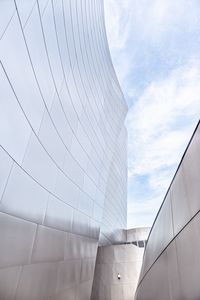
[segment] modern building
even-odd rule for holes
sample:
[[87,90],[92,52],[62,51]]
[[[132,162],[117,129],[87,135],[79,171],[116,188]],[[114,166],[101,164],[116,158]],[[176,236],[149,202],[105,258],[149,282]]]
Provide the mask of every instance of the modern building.
[[144,255],[143,263],[135,299],[138,300],[177,300],[181,299],[194,300],[200,299],[200,286],[199,282],[200,274],[200,178],[200,124],[199,122],[187,148],[183,156],[155,220],[148,239]]
[[127,211],[126,194],[127,166],[126,141],[127,135],[124,123],[127,107],[113,68],[107,43],[104,20],[103,2],[99,0],[4,0],[0,2],[0,299],[33,300],[90,299],[98,245],[118,244],[126,242],[126,234],[122,229],[126,228]]
[[[127,208],[127,156],[126,145],[127,135],[124,123],[127,107],[112,65],[105,30],[103,4],[103,0],[0,0],[0,300],[126,300],[133,299],[137,287],[135,300],[151,300],[200,299],[200,269],[199,265],[200,239],[200,125],[198,125],[171,184],[147,240],[148,229],[133,229],[126,232]],[[144,257],[138,285],[137,285],[144,247]]]

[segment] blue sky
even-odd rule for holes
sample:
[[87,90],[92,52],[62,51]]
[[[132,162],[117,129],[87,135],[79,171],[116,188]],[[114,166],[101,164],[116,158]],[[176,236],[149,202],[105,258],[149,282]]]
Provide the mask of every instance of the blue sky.
[[128,132],[128,227],[151,226],[187,144],[200,117],[200,0],[104,0],[107,32],[110,50],[116,72],[129,107],[126,123]]

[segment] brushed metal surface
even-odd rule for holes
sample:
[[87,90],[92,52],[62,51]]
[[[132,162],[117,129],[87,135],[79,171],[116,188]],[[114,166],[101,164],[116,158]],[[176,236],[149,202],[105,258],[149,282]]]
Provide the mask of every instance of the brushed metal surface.
[[91,0],[36,0],[9,0],[0,2],[0,142],[0,299],[31,300],[90,299],[98,243],[108,244],[125,241],[126,237],[122,230],[126,225],[126,179],[127,175],[126,148],[127,133],[124,124],[127,107],[113,68],[107,43],[104,20],[103,1]]
[[[94,279],[91,299],[98,300],[126,300],[133,299],[139,277],[141,267],[144,248],[140,248],[131,244],[126,245],[121,245],[103,246],[98,248],[97,259],[95,269]],[[118,278],[118,274],[120,274],[120,279]]]

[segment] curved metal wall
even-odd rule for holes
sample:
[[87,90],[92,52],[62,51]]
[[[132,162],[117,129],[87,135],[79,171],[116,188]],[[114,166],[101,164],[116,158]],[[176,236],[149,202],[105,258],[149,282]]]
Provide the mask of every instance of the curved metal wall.
[[36,299],[90,299],[91,289],[100,230],[103,243],[113,243],[123,239],[119,229],[126,228],[126,178],[126,143],[126,131],[124,127],[124,120],[127,108],[112,65],[107,43],[104,22],[103,3],[99,0],[2,0],[0,6],[0,181],[0,299],[19,300]]
[[[143,252],[144,248],[140,248],[134,245],[128,244],[130,245],[112,245],[100,247],[98,249],[96,266],[95,267],[95,272],[92,293],[91,300],[133,300],[133,296],[136,289],[142,261]],[[120,274],[120,279],[118,279],[118,274]]]
[[199,123],[181,161],[158,214],[151,231],[146,248],[144,256],[142,269],[135,299],[140,300],[161,300],[188,299],[195,300],[200,298],[200,287],[199,283],[200,273],[200,263],[199,259],[200,247],[200,157],[200,123]]
[[[149,233],[150,228],[131,228],[133,229],[124,230],[126,237],[126,243],[118,245],[113,245],[98,247],[92,291],[91,300],[132,300],[134,296],[137,286],[141,268],[142,264],[142,260],[144,251],[144,241],[146,241]],[[120,279],[117,277],[120,273]]]

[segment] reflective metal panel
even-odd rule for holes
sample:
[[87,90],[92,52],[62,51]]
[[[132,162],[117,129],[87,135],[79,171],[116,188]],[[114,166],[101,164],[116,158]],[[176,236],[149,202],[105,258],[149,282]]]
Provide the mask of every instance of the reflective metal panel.
[[137,284],[140,270],[142,262],[143,249],[138,247],[134,245],[114,245],[110,246],[103,246],[98,248],[97,259],[95,270],[93,286],[92,295],[91,299],[98,300],[129,300],[133,299],[134,294]]
[[0,299],[18,300],[31,300],[90,299],[98,244],[120,243],[127,239],[122,230],[126,227],[126,181],[127,173],[126,150],[126,131],[124,124],[127,108],[111,62],[105,33],[103,7],[103,1],[79,0],[14,0],[0,1],[0,142],[0,244]]

